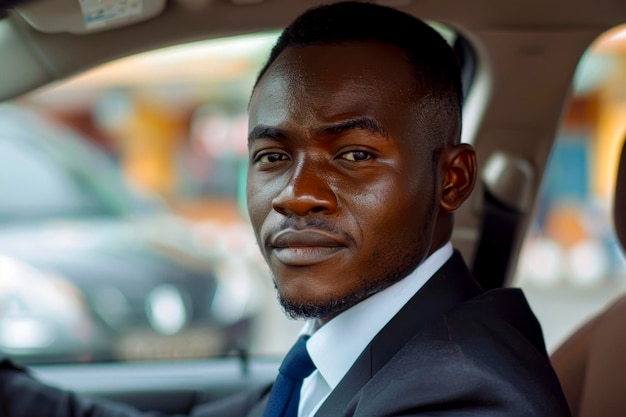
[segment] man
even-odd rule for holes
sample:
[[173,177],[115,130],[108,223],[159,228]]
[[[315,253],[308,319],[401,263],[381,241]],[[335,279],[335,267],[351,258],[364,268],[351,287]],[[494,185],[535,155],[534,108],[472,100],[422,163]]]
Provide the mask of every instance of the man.
[[[451,416],[566,416],[570,414],[545,352],[541,330],[520,291],[504,289],[483,293],[450,243],[454,212],[470,195],[476,178],[476,160],[471,146],[459,143],[462,99],[459,70],[453,52],[436,32],[420,21],[395,10],[371,4],[349,2],[320,7],[304,14],[284,31],[260,75],[250,101],[248,199],[250,217],[263,255],[270,266],[281,304],[289,316],[308,319],[298,354],[289,353],[310,368],[299,376],[303,382],[280,375],[269,396],[269,388],[195,408],[195,416],[262,416],[295,415],[302,417],[446,415]],[[90,405],[70,394],[45,391],[45,409],[65,406],[82,412],[37,415],[106,415],[135,415],[132,410],[112,405]],[[23,415],[7,396],[24,396],[0,370],[0,397],[10,415]],[[31,397],[44,391],[35,382],[16,371],[7,371]]]

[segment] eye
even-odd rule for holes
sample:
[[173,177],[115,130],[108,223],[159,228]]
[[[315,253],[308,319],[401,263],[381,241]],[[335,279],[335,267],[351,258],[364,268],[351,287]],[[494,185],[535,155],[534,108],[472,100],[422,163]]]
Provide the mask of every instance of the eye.
[[372,158],[372,154],[369,153],[369,152],[357,150],[356,151],[352,151],[346,152],[341,155],[341,158],[350,161],[357,161],[355,162],[368,160]]
[[259,162],[263,164],[269,164],[281,161],[286,160],[288,159],[287,155],[277,152],[268,152],[270,153],[265,153],[261,154],[256,157],[255,162]]

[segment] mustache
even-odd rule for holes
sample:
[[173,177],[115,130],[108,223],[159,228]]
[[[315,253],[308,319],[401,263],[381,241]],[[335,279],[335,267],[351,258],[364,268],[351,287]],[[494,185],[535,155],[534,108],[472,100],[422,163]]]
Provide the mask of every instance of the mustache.
[[271,229],[264,240],[265,245],[268,246],[275,235],[287,229],[298,230],[314,229],[324,231],[337,236],[341,236],[346,241],[353,245],[356,245],[356,240],[351,234],[337,227],[332,223],[323,218],[312,218],[304,220],[301,218],[289,217],[279,224],[271,228]]

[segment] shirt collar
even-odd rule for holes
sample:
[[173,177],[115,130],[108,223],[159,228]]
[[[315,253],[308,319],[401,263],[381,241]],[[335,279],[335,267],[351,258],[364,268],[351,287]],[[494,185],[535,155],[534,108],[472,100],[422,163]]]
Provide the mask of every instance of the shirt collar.
[[[408,276],[387,288],[369,297],[337,316],[320,328],[317,320],[308,320],[300,334],[313,334],[307,343],[307,349],[317,369],[332,390],[338,385],[361,353],[378,333],[409,300],[443,265],[452,256],[453,250],[452,244],[448,242],[436,251],[425,260]],[[327,354],[332,351],[332,355]]]

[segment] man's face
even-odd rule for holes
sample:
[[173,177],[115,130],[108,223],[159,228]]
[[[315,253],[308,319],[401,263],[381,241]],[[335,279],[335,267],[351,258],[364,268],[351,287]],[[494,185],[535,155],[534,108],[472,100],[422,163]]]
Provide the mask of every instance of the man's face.
[[249,117],[249,169],[247,191],[249,214],[262,252],[272,271],[280,299],[287,312],[295,316],[330,318],[372,294],[406,276],[435,248],[432,243],[439,206],[439,170],[432,145],[415,99],[419,94],[411,67],[404,52],[393,46],[371,42],[345,42],[338,44],[286,49],[270,67],[256,88],[251,99]]

